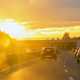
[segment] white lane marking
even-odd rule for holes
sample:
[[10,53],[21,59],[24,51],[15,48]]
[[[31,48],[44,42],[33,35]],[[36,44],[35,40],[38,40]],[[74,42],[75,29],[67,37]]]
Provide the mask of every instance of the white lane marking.
[[64,65],[64,69],[66,66],[67,65]]
[[70,72],[66,69],[63,70],[67,73]]
[[76,80],[71,76],[67,78],[70,80]]

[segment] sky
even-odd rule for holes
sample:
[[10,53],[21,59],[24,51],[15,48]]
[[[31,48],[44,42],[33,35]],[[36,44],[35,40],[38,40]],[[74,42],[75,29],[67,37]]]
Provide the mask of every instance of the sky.
[[[61,37],[65,31],[66,32],[70,32],[70,33],[72,37],[75,36],[80,36],[80,30],[79,32],[80,28],[79,29],[80,25],[80,0],[0,0],[0,30],[1,30],[8,33],[17,38],[21,38],[26,36],[28,38],[37,37],[37,39],[46,37],[46,36],[51,38],[54,33],[54,37],[59,37],[59,36]],[[11,22],[11,21],[6,23],[5,20],[15,20]],[[52,28],[54,27],[58,27],[56,31],[54,31],[56,30]],[[31,28],[33,30],[27,30],[27,28]],[[21,27],[21,26],[26,28],[25,30],[22,28]],[[59,30],[60,27],[63,30]],[[74,26],[74,31],[73,29]],[[17,23],[18,21],[18,25]],[[76,30],[75,28],[76,26]],[[60,35],[61,33],[62,35]],[[4,22],[1,22],[2,21]],[[46,30],[47,29],[49,30]],[[66,30],[67,28],[67,31]],[[34,36],[35,35],[37,36]]]
[[28,25],[27,28],[22,24],[18,23],[17,21],[13,20],[9,19],[11,20],[8,19],[6,20],[4,20],[0,21],[0,31],[5,33],[9,35],[11,38],[19,40],[25,40],[23,39],[31,40],[29,39],[33,40],[37,39],[38,40],[49,39],[53,39],[54,38],[55,39],[60,38],[61,39],[66,32],[69,33],[70,37],[80,37],[80,26],[73,26],[75,27],[71,26],[67,27],[66,26],[62,27],[55,27],[49,28],[51,27],[42,28],[38,28],[32,29],[28,28]]
[[80,0],[0,0],[0,18],[4,19],[5,18],[10,18],[15,19],[21,21],[29,22],[33,24],[34,26],[38,26],[37,25],[39,26],[38,24],[42,25],[41,26],[46,24],[47,25],[51,25],[51,26],[55,24],[56,25],[73,25],[80,24]]

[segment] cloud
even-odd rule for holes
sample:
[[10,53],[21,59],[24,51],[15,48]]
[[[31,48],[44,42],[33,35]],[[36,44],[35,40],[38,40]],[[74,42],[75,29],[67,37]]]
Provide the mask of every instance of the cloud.
[[55,21],[80,21],[80,0],[28,0],[31,2],[29,3],[30,11],[29,9],[30,13],[34,13],[32,14],[31,15],[34,21],[35,20],[40,20],[45,21],[47,20],[50,21],[48,20],[52,21],[50,20]]
[[58,7],[59,9],[60,7],[63,8],[80,8],[80,0],[29,0],[29,1],[31,4],[36,6],[37,7],[46,7],[44,6],[49,7],[51,6],[56,8]]
[[50,22],[54,21],[58,21],[56,22],[63,21],[80,21],[80,0],[12,0],[14,1],[10,0],[7,0],[3,1],[5,0],[0,0],[0,17],[5,17],[20,19],[24,20],[39,21],[52,21]]

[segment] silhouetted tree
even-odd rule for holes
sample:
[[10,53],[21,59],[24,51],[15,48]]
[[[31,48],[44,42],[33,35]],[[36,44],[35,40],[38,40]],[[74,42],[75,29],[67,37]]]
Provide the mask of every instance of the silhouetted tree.
[[70,39],[69,33],[66,32],[63,37],[63,40],[67,40]]

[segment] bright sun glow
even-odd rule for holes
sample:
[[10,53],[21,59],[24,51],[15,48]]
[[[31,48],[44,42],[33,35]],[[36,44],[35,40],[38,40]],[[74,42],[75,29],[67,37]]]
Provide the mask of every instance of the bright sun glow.
[[30,30],[25,29],[24,25],[22,25],[13,20],[3,20],[5,21],[0,21],[0,29],[3,33],[4,32],[8,34],[13,38],[20,39],[24,39],[26,37],[27,38],[31,38],[34,34],[35,33],[28,31]]
[[[74,26],[64,27],[66,26],[62,27],[54,27],[50,28],[52,27],[48,28],[44,28],[40,29],[41,28],[35,29],[33,29],[25,28],[25,25],[17,22],[14,20],[8,19],[3,21],[2,19],[0,22],[0,29],[1,31],[6,33],[10,35],[12,37],[16,39],[45,39],[58,38],[62,38],[62,37],[65,32],[69,32],[71,37],[76,37],[80,36],[80,26],[76,26],[72,27]],[[26,27],[28,27],[27,25]]]

